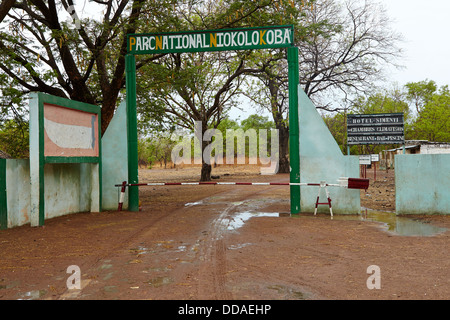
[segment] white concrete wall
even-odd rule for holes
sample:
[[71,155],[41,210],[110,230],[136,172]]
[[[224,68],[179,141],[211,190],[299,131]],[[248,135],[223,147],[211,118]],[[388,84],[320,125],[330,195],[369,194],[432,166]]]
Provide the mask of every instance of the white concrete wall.
[[[92,176],[91,172],[96,172],[96,170],[91,170],[91,166],[97,166],[97,164],[82,163],[84,164],[45,164],[44,171],[45,213],[45,219],[50,219],[56,217],[78,212],[97,211],[94,206],[96,202],[91,200],[91,194],[93,194],[92,199],[96,197],[95,192],[91,193],[93,187],[95,189],[96,181],[99,177]],[[30,185],[30,167],[29,160],[7,159],[6,164],[7,221],[8,228],[16,227],[30,223],[30,196],[31,192]]]
[[91,210],[91,200],[90,198],[92,187],[90,168],[93,164],[84,163],[80,164],[45,164],[44,171],[45,215],[45,220],[67,214],[80,212],[99,211],[97,210]]
[[7,159],[6,162],[7,212],[7,227],[10,228],[23,225],[30,222],[30,176],[29,159]]
[[425,144],[420,146],[420,154],[449,154],[450,152],[450,145],[443,144],[441,145],[437,144],[435,145],[431,145]]
[[395,162],[396,209],[397,214],[450,214],[450,154],[417,154],[415,155],[395,155]]
[[[76,163],[72,164],[45,164],[44,169],[45,219],[49,219],[60,216],[80,212],[95,212],[100,211],[98,200],[98,164],[84,163]],[[103,173],[102,190],[102,210],[116,210],[118,202],[118,190],[114,185],[126,180],[128,175],[127,158],[126,105],[122,102],[102,139],[102,169]],[[7,227],[11,228],[31,223],[31,197],[30,160],[6,159],[6,168]],[[128,197],[126,197],[123,209],[128,208]]]
[[[126,120],[126,103],[122,102],[116,111],[114,116],[102,138],[102,209],[105,210],[117,210],[118,204],[118,188],[113,186],[128,180],[128,160]],[[128,188],[126,188],[126,196],[123,205],[124,210],[128,208]]]
[[[300,182],[307,183],[319,183],[322,181],[335,184],[340,177],[359,178],[359,158],[356,156],[344,156],[331,133],[313,104],[301,88],[299,90],[299,118],[300,140]],[[333,213],[342,214],[360,214],[360,191],[337,187],[328,187],[332,201]],[[301,212],[313,212],[318,192],[318,187],[305,186],[301,188]],[[320,204],[318,212],[322,212],[329,213],[329,206]],[[325,192],[321,193],[320,202],[327,202]]]

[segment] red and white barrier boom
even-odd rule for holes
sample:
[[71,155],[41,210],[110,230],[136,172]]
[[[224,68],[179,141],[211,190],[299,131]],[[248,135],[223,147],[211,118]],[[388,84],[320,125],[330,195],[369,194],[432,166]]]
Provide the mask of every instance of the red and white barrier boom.
[[[207,185],[242,185],[265,186],[319,186],[319,194],[316,201],[314,216],[317,214],[317,205],[327,204],[330,208],[331,217],[333,217],[331,203],[331,199],[328,191],[325,187],[342,187],[350,189],[368,189],[369,183],[369,179],[353,178],[348,178],[340,177],[337,184],[327,184],[324,180],[319,183],[300,183],[260,182],[167,182],[145,183],[129,184],[125,181],[121,184],[116,184],[115,187],[121,187],[121,191],[119,199],[118,211],[121,211],[125,195],[126,186],[178,186]],[[328,202],[324,203],[319,203],[320,192],[321,188],[325,188]]]

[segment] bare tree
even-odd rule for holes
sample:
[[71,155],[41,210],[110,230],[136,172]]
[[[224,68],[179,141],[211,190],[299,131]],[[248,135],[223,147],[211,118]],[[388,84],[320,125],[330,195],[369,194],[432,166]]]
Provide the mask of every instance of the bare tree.
[[[391,23],[383,7],[374,1],[367,0],[361,1],[350,0],[345,2],[337,0],[316,0],[310,10],[304,11],[305,15],[300,21],[301,27],[296,36],[296,44],[299,48],[299,72],[300,84],[305,92],[315,103],[317,108],[329,111],[344,110],[336,100],[347,100],[369,91],[374,87],[375,82],[382,79],[382,73],[384,65],[391,65],[398,66],[395,60],[401,56],[401,51],[397,46],[402,37],[390,29]],[[267,109],[272,115],[277,128],[280,133],[280,167],[279,173],[288,173],[290,169],[288,157],[288,138],[289,134],[288,119],[288,103],[287,66],[282,54],[273,52],[265,58],[271,60],[262,73],[256,75],[261,83],[252,86],[252,93],[247,95],[257,104]]]
[[397,48],[402,37],[391,29],[391,21],[388,17],[385,9],[377,1],[368,0],[360,1],[350,0],[345,2],[333,0],[317,0],[312,11],[307,14],[307,23],[314,24],[321,27],[297,40],[300,54],[300,83],[303,87],[306,94],[315,101],[318,108],[334,111],[336,110],[332,103],[324,101],[325,96],[334,93],[341,95],[346,99],[357,94],[365,93],[373,87],[375,82],[382,80],[384,66],[389,65],[399,66],[396,61],[401,55],[401,49]]

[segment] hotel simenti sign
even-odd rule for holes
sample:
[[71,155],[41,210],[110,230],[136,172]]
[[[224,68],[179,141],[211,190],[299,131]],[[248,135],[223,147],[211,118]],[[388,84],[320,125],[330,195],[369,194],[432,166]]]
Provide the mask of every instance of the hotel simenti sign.
[[404,124],[403,113],[393,113],[391,114],[363,114],[359,115],[351,114],[347,114],[347,141],[348,145],[380,144],[404,144]]

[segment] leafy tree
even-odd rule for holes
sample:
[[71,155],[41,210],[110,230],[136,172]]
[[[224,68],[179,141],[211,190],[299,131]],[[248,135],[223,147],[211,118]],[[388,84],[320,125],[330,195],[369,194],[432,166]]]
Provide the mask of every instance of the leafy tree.
[[437,87],[436,83],[432,80],[423,80],[425,81],[414,82],[410,82],[405,85],[407,92],[406,97],[408,102],[412,103],[415,107],[417,114],[419,114],[424,105],[425,105],[432,100],[433,94],[437,91]]
[[406,95],[406,99],[415,110],[414,118],[411,121],[411,138],[415,139],[442,142],[450,141],[449,136],[450,129],[449,125],[450,95],[448,86],[442,86],[439,90],[435,81],[426,79],[418,82],[410,82],[405,85]]
[[12,158],[29,158],[29,129],[28,122],[22,122],[15,120],[6,120],[0,127],[0,150],[7,152]]
[[274,128],[274,126],[273,122],[268,120],[268,117],[259,115],[257,114],[252,114],[254,115],[249,115],[248,118],[241,121],[241,126],[244,131],[248,130],[249,129],[269,129]]
[[450,142],[450,92],[447,86],[443,86],[438,93],[434,93],[429,97],[427,98],[426,102],[419,110],[420,112],[412,125],[413,135],[415,139],[432,141],[437,142]]
[[[233,130],[233,131],[241,129],[241,127],[238,121],[233,120],[228,117],[224,118],[224,120],[223,118],[217,126],[216,129],[220,131],[222,135],[223,142],[222,147],[222,152],[226,152],[227,144],[226,146],[227,140],[227,130]],[[215,166],[218,164],[224,163],[227,161],[219,159],[215,153],[215,149],[214,151],[214,155],[213,153]],[[235,157],[237,154],[237,152],[236,145],[233,151]],[[212,128],[216,127],[213,124]]]
[[338,144],[342,152],[346,153],[347,138],[346,127],[347,123],[346,122],[346,114],[341,112],[332,114],[330,113],[323,114],[322,117],[330,132],[333,136]]
[[[260,144],[265,143],[265,147],[268,153],[262,156],[275,156],[270,154],[271,150],[271,141],[272,143],[271,134],[272,134],[271,129],[275,129],[275,124],[271,121],[269,121],[268,117],[256,114],[252,114],[248,118],[241,121],[241,127],[244,132],[246,132],[249,130],[254,130],[256,137],[256,146],[250,146],[249,143],[250,141],[246,139],[245,148],[246,156],[250,156],[251,152],[250,153],[251,148],[255,148],[254,152],[259,158],[260,154]],[[264,130],[267,134],[265,142],[260,140],[260,130]]]
[[403,113],[405,122],[409,121],[411,114],[408,104],[404,101],[403,96],[398,89],[392,89],[391,91],[387,90],[384,92],[378,92],[374,94],[367,97],[359,96],[356,100],[353,105],[352,111],[357,114],[365,114],[388,113]]
[[178,141],[173,140],[170,132],[155,132],[146,137],[141,137],[138,141],[138,157],[140,166],[147,166],[151,168],[159,161],[161,168],[164,163],[164,168],[167,168],[167,164],[171,162],[171,153],[177,142]]
[[[75,5],[72,0],[55,1],[32,0],[28,1],[2,2],[0,13],[7,12],[0,26],[0,69],[2,73],[0,80],[0,91],[2,91],[2,111],[13,109],[22,116],[26,116],[25,104],[27,99],[27,94],[32,91],[39,91],[88,103],[102,105],[102,132],[105,131],[112,117],[125,82],[125,58],[127,41],[126,34],[137,32],[143,22],[140,18],[144,11],[149,15],[157,15],[169,6],[173,6],[174,1],[168,1],[120,0],[105,1],[95,0],[89,2],[90,9],[100,13],[100,19],[79,19],[77,14],[82,8],[81,4]],[[8,89],[13,87],[16,92]]]

